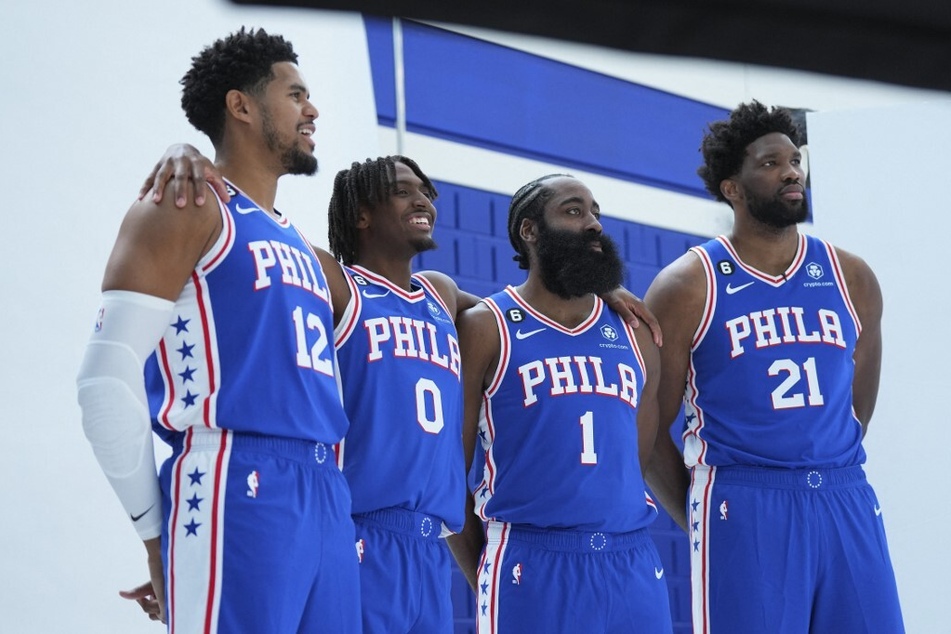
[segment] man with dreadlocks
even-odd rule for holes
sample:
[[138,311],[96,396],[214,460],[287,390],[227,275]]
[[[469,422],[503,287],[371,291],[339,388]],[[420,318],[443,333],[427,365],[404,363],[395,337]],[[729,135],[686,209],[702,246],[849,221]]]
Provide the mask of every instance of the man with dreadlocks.
[[412,259],[419,253],[436,247],[433,237],[436,188],[414,161],[401,155],[355,163],[337,174],[329,207],[329,244],[334,256],[342,263],[347,288],[333,296],[339,318],[334,338],[340,363],[344,405],[351,422],[350,432],[338,448],[338,462],[351,488],[360,568],[364,631],[384,634],[452,632],[451,556],[442,537],[463,527],[465,484],[461,441],[462,401],[459,346],[454,322],[458,311],[473,305],[477,298],[461,291],[449,276],[436,272],[412,273]]
[[583,182],[556,173],[528,183],[513,196],[509,211],[509,236],[521,268],[529,270],[525,282],[492,295],[458,317],[463,364],[465,457],[472,460],[478,438],[484,462],[482,479],[469,498],[469,513],[463,533],[450,538],[450,546],[477,597],[478,632],[617,632],[669,633],[672,629],[667,588],[662,563],[647,529],[657,510],[645,491],[642,468],[652,447],[657,426],[656,386],[660,371],[657,347],[645,330],[633,330],[597,296],[619,284],[623,268],[614,243],[601,230],[599,205]]
[[[659,393],[661,428],[647,477],[652,490],[689,535],[694,631],[712,633],[903,632],[902,618],[879,505],[861,466],[866,456],[861,444],[876,402],[880,373],[882,296],[876,277],[864,260],[796,229],[808,216],[798,130],[787,110],[752,102],[733,109],[728,120],[712,123],[701,145],[704,163],[698,172],[712,196],[734,209],[733,231],[692,249],[658,274],[646,296],[665,332]],[[683,455],[666,431],[684,406]]]
[[[174,632],[359,632],[359,585],[349,489],[333,458],[333,448],[349,427],[338,393],[336,357],[328,336],[334,326],[328,283],[314,254],[289,219],[274,208],[279,178],[285,174],[313,174],[317,168],[312,137],[317,116],[290,42],[264,31],[242,29],[202,50],[183,79],[182,105],[190,122],[211,139],[230,201],[199,186],[200,200],[179,202],[172,196],[137,201],[126,214],[104,275],[102,305],[77,380],[84,430],[99,462],[146,547],[151,581],[127,595]],[[157,476],[152,444],[153,428],[172,449]]]

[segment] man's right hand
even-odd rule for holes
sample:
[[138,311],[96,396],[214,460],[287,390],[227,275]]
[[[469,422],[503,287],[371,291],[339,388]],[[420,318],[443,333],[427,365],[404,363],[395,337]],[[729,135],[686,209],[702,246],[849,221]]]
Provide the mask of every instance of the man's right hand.
[[190,192],[193,196],[195,204],[200,207],[204,202],[206,184],[210,185],[224,202],[231,200],[224,181],[215,165],[190,144],[177,144],[169,147],[164,156],[160,159],[144,182],[137,197],[140,201],[151,192],[153,202],[160,203],[166,186],[172,180],[172,193],[175,198],[175,206],[182,209],[185,205]]
[[165,612],[165,588],[164,571],[162,563],[160,537],[144,541],[148,555],[148,564],[151,580],[131,590],[118,592],[121,597],[130,600],[136,601],[150,619],[167,623],[167,616]]

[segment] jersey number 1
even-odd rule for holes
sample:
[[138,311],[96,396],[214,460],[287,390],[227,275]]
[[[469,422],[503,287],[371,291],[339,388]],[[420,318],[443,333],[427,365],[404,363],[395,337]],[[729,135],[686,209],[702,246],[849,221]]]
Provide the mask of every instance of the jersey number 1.
[[582,431],[582,441],[581,464],[586,465],[596,465],[598,457],[594,449],[594,430],[593,413],[589,411],[580,417],[579,421]]

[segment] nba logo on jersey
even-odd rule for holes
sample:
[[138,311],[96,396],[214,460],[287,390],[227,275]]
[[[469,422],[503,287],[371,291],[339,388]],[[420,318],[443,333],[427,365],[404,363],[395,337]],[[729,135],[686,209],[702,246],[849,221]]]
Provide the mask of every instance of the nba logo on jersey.
[[364,552],[365,545],[365,541],[361,538],[362,539],[357,540],[355,544],[358,562],[362,564]]
[[256,470],[250,473],[247,478],[247,482],[248,486],[247,496],[252,498],[256,498],[259,484],[258,473]]
[[513,575],[512,583],[520,586],[520,579],[522,575],[522,567],[521,563],[516,563],[512,570],[512,577]]
[[728,504],[726,500],[723,500],[720,505],[719,509],[720,515],[720,520],[727,520],[728,508]]
[[100,332],[102,329],[105,309],[104,307],[100,307],[97,315],[94,327],[94,332]]

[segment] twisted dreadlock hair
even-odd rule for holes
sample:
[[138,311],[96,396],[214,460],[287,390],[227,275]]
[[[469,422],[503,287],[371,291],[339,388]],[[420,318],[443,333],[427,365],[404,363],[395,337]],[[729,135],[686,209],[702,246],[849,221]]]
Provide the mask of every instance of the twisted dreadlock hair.
[[704,163],[697,171],[707,189],[718,201],[728,202],[719,189],[722,181],[738,174],[741,169],[749,145],[764,135],[776,132],[786,135],[798,148],[802,143],[802,134],[790,111],[786,108],[776,107],[769,109],[761,103],[755,100],[748,104],[742,104],[732,111],[728,120],[718,121],[710,124],[701,144]]
[[508,218],[508,232],[511,244],[517,253],[513,258],[519,265],[520,269],[529,269],[529,263],[528,252],[519,234],[520,227],[523,219],[537,220],[543,216],[545,205],[555,192],[544,183],[555,178],[564,177],[574,178],[568,174],[550,174],[534,180],[520,188],[513,196],[510,204]]
[[402,155],[393,155],[352,163],[350,168],[339,171],[335,178],[328,213],[329,220],[328,237],[330,249],[336,259],[346,265],[352,265],[359,257],[357,241],[357,223],[361,206],[372,208],[382,203],[392,194],[395,184],[396,162],[408,166],[431,192],[433,201],[439,195],[428,176],[424,174],[415,161]]
[[238,90],[256,96],[261,96],[268,83],[275,78],[271,66],[279,62],[297,63],[297,56],[293,49],[292,44],[279,35],[270,35],[262,29],[246,31],[243,26],[239,31],[217,41],[192,58],[192,66],[180,81],[183,87],[181,103],[189,123],[208,136],[214,146],[218,147],[224,134],[225,112],[225,95],[231,90]]

